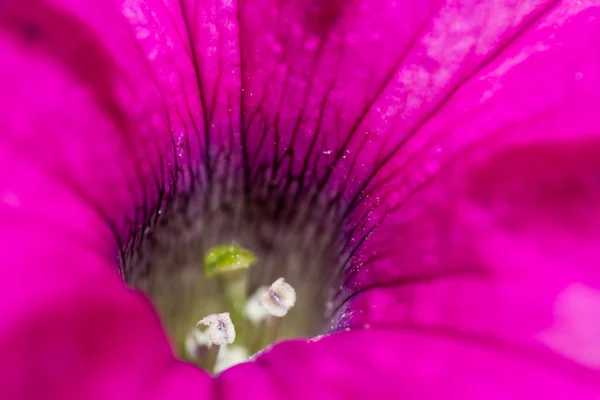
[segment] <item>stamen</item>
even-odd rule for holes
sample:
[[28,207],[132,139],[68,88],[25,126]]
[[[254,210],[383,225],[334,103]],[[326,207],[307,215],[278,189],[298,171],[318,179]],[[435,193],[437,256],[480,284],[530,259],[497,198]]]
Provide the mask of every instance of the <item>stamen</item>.
[[206,335],[201,332],[197,329],[192,329],[185,339],[184,345],[186,353],[189,359],[194,360],[202,358],[202,354],[209,349],[212,344]]
[[213,371],[216,367],[217,361],[222,349],[224,346],[214,345],[209,338],[208,335],[196,328],[193,328],[188,334],[184,343],[186,354],[189,360],[192,361],[207,371]]
[[200,361],[206,358],[210,349],[212,344],[209,338],[204,334],[196,328],[195,328],[190,331],[185,340],[184,346],[188,359],[196,361]]
[[266,320],[270,315],[266,308],[262,305],[262,301],[261,299],[263,295],[268,292],[268,288],[265,286],[260,286],[254,293],[247,301],[244,307],[244,317],[249,321],[255,326]]
[[212,314],[204,318],[197,323],[197,325],[203,325],[208,327],[205,332],[211,344],[221,346],[233,343],[235,339],[236,335],[235,329],[229,313],[222,313],[220,314]]
[[282,317],[286,315],[289,310],[295,305],[296,299],[296,294],[294,289],[292,286],[285,282],[284,278],[279,278],[274,282],[266,292],[262,294],[260,301],[261,305],[265,308],[270,315],[278,317]]
[[198,322],[197,326],[202,325],[208,328],[203,332],[198,329],[193,329],[188,335],[185,342],[186,351],[189,358],[197,363],[206,370],[217,372],[219,362],[223,365],[224,361],[218,361],[222,358],[228,360],[232,357],[227,356],[226,345],[234,342],[236,336],[236,332],[229,313],[222,313],[209,315]]
[[248,361],[249,357],[249,352],[245,347],[241,346],[222,346],[219,353],[215,364],[213,369],[214,373],[218,373],[230,367],[243,362]]

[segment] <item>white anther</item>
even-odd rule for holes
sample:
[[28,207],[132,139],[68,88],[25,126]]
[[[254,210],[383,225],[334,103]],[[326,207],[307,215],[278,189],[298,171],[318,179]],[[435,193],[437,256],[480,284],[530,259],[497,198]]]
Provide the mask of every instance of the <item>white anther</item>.
[[257,325],[261,322],[267,319],[270,315],[266,308],[261,305],[261,299],[264,294],[268,292],[268,287],[264,286],[260,286],[250,297],[245,304],[244,309],[244,315],[253,325]]
[[229,313],[222,313],[220,314],[213,314],[209,315],[198,322],[197,325],[203,325],[208,327],[205,332],[205,333],[212,344],[220,346],[233,343],[236,335],[234,326]]
[[282,317],[286,315],[289,310],[293,307],[296,301],[296,294],[294,289],[292,286],[285,282],[283,278],[279,278],[272,284],[266,292],[262,294],[260,301],[261,305],[265,308],[270,315],[278,317]]
[[214,373],[219,373],[228,368],[235,365],[249,360],[249,352],[245,347],[239,346],[233,346],[225,346],[221,347],[214,367]]
[[193,360],[198,358],[199,353],[201,353],[203,348],[207,351],[213,345],[207,335],[206,335],[197,329],[195,328],[188,333],[184,343],[186,352],[189,359]]

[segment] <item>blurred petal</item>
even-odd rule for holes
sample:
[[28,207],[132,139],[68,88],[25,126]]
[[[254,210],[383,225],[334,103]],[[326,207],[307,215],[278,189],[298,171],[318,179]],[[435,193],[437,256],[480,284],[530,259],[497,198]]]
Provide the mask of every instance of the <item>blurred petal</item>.
[[[0,397],[4,399],[41,399],[171,398],[178,395],[182,398],[192,391],[200,397],[209,393],[211,381],[209,377],[201,371],[175,360],[156,314],[147,300],[130,292],[124,285],[116,272],[111,258],[104,257],[88,245],[55,225],[48,224],[35,218],[24,207],[8,216],[4,206],[1,212],[2,226],[0,237],[2,243],[3,267],[0,273],[0,351],[3,356],[0,365]],[[96,223],[93,227],[103,232],[103,227]]]
[[270,399],[341,399],[396,398],[419,399],[444,398],[452,399],[561,398],[594,399],[598,394],[597,377],[577,366],[551,357],[538,357],[494,344],[420,330],[402,331],[373,329],[361,331],[340,332],[311,343],[295,341],[280,344],[264,354],[254,363],[241,364],[224,372],[216,379],[223,399],[243,399],[246,393],[252,393],[253,398]]

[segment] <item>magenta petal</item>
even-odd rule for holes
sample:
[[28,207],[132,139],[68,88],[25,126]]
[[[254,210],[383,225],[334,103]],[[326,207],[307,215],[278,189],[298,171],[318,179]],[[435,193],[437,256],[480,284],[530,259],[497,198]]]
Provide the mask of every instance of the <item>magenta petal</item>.
[[[574,284],[586,286],[592,292],[600,288],[597,254],[594,250],[600,238],[600,222],[596,206],[600,193],[597,178],[600,172],[600,120],[595,106],[600,103],[599,78],[594,72],[600,63],[600,54],[592,44],[600,33],[599,8],[574,9],[566,4],[560,4],[547,12],[463,85],[419,131],[419,137],[385,167],[402,171],[390,179],[390,196],[400,202],[364,249],[365,253],[376,252],[378,259],[348,277],[348,289],[353,312],[342,318],[347,326],[361,326],[365,323],[390,326],[423,325],[490,335],[499,338],[537,344],[556,317],[557,299]],[[600,353],[596,354],[595,366],[600,366]]]
[[94,399],[187,397],[190,392],[207,397],[212,383],[206,374],[176,360],[155,312],[146,300],[126,288],[116,270],[116,246],[114,234],[119,234],[135,216],[135,207],[143,196],[157,195],[145,183],[162,174],[157,156],[168,159],[165,149],[171,142],[164,112],[144,59],[119,11],[94,2],[24,2],[8,0],[0,3],[0,71],[2,91],[0,98],[0,255],[0,399]]
[[[2,3],[0,18],[0,46],[3,54],[1,107],[2,145],[44,170],[50,179],[57,180],[74,192],[104,218],[125,222],[134,218],[134,205],[145,196],[150,200],[156,195],[149,182],[164,180],[164,173],[158,166],[159,159],[166,161],[172,156],[172,142],[161,96],[154,83],[145,56],[117,8],[95,3],[28,1],[8,0]],[[38,196],[36,207],[45,207],[42,196]],[[119,231],[124,226],[114,226]]]
[[[594,155],[598,152],[600,121],[597,117],[596,106],[600,100],[599,79],[595,73],[600,62],[600,54],[592,44],[599,34],[599,7],[575,7],[569,2],[562,2],[542,12],[532,12],[537,18],[521,23],[522,32],[496,44],[482,56],[472,55],[478,63],[465,62],[463,70],[457,68],[458,79],[446,81],[448,87],[429,93],[429,101],[423,103],[424,108],[439,107],[433,112],[406,124],[404,115],[397,116],[395,133],[400,140],[409,135],[410,139],[395,154],[371,188],[371,196],[378,195],[384,206],[377,209],[390,212],[376,236],[365,248],[365,253],[377,252],[380,261],[351,277],[352,286],[415,279],[434,275],[487,269],[512,253],[517,261],[524,253],[504,251],[506,244],[517,245],[509,240],[491,248],[488,235],[516,233],[533,236],[540,234],[584,234],[591,240],[597,232],[592,204],[598,192],[595,178],[598,168]],[[479,259],[484,246],[497,253],[485,260]],[[560,219],[560,212],[568,212],[573,218],[568,224]],[[404,245],[390,249],[390,238]],[[411,63],[410,68],[425,68]],[[434,74],[424,69],[419,74]],[[570,252],[575,258],[580,250]],[[505,227],[509,223],[522,226]],[[559,186],[570,184],[580,187]]]
[[30,218],[24,210],[9,217],[3,208],[0,236],[3,245],[0,278],[0,351],[2,358],[0,365],[0,397],[4,399],[83,399],[136,398],[185,396],[192,391],[201,396],[210,392],[211,380],[203,372],[175,360],[154,310],[146,300],[125,288],[112,266],[111,261],[55,227],[47,226]]
[[[600,324],[595,316],[600,308],[600,275],[597,248],[600,238],[600,218],[597,207],[600,196],[600,122],[597,109],[600,99],[598,70],[600,53],[594,44],[600,34],[600,8],[576,2],[560,2],[550,8],[533,10],[534,18],[524,19],[518,36],[497,41],[480,59],[475,49],[456,71],[456,82],[449,78],[448,86],[421,99],[416,114],[433,105],[439,108],[418,127],[399,118],[396,125],[399,137],[413,135],[384,169],[387,183],[380,191],[371,191],[392,211],[364,248],[365,266],[347,274],[346,304],[339,310],[339,328],[382,327],[447,337],[491,349],[506,349],[505,357],[514,357],[515,364],[540,360],[540,368],[553,368],[580,381],[600,382],[600,348],[594,332],[600,332]],[[432,84],[435,75],[417,63],[406,67],[420,71],[416,76]],[[538,390],[551,390],[557,381],[550,380]],[[574,367],[568,373],[558,365]],[[372,253],[377,261],[367,262]],[[452,96],[445,99],[453,86]]]
[[445,398],[450,399],[563,398],[594,399],[599,395],[597,376],[587,373],[577,366],[554,359],[520,353],[518,349],[498,347],[491,343],[474,341],[416,329],[408,331],[372,330],[341,332],[312,343],[296,341],[279,344],[265,354],[254,363],[243,364],[226,371],[216,379],[223,399],[260,398],[265,400],[286,399],[390,399],[394,398],[417,399]]

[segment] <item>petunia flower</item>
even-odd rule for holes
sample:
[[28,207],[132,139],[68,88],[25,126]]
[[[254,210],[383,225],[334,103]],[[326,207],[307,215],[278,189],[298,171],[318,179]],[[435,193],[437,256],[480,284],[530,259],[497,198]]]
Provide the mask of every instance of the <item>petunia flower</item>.
[[[600,216],[597,205],[600,200],[600,10],[593,0],[448,0],[146,1],[0,0],[0,399],[156,399],[549,398],[597,399],[600,395]],[[270,343],[250,360],[213,375],[176,356],[178,338],[173,327],[195,307],[209,307],[219,293],[192,291],[199,298],[179,297],[179,276],[189,259],[235,235],[258,256],[248,275],[255,286],[289,281],[297,292],[294,308],[280,320],[308,337]]]

